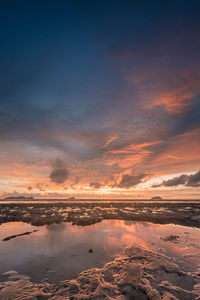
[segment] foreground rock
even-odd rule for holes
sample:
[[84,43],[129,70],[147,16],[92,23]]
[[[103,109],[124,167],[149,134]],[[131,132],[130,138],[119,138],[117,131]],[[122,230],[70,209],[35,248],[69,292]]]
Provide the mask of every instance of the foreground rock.
[[0,299],[8,300],[13,299],[19,300],[28,299],[48,299],[57,300],[68,299],[72,300],[79,299],[106,299],[110,300],[114,299],[121,300],[129,299],[146,300],[157,300],[161,299],[166,300],[174,300],[179,299],[184,300],[200,299],[200,291],[199,278],[197,274],[189,274],[180,269],[176,264],[168,261],[166,257],[151,252],[138,247],[134,246],[127,249],[123,256],[105,265],[104,269],[93,269],[82,272],[76,279],[72,280],[62,281],[56,285],[52,285],[46,282],[38,284],[33,283],[27,279],[20,279],[16,281],[8,281],[0,284]]

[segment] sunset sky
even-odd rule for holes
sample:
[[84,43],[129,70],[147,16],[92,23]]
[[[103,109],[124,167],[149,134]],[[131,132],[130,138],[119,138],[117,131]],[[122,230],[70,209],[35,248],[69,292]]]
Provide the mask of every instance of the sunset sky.
[[150,198],[155,195],[165,198],[200,198],[200,30],[200,1],[175,0],[171,1],[136,1],[132,0],[84,1],[48,1],[44,0],[14,1],[1,1],[0,18],[0,175],[0,197],[26,195],[38,198],[64,198],[72,196],[79,198]]

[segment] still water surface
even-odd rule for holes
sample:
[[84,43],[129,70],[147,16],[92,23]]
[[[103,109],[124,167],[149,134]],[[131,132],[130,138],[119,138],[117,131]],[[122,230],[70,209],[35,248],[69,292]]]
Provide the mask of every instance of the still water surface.
[[[200,266],[200,229],[169,224],[165,225],[154,224],[146,222],[136,222],[112,220],[105,220],[100,223],[93,225],[84,227],[73,225],[69,223],[55,224],[38,227],[32,226],[28,224],[17,222],[8,223],[0,225],[0,280],[7,280],[2,274],[9,270],[15,270],[21,274],[30,276],[32,281],[36,282],[41,280],[47,278],[49,282],[54,282],[65,279],[71,279],[75,277],[82,271],[94,267],[101,267],[107,262],[112,260],[120,255],[126,247],[135,244],[145,247],[147,249],[167,255],[169,257],[175,257],[184,268],[189,271],[196,271]],[[3,242],[2,239],[10,235],[23,233],[23,232],[35,230],[40,230],[26,236],[19,237]],[[179,236],[178,242],[164,241],[162,238],[172,234]],[[88,253],[89,248],[94,249],[94,253]]]

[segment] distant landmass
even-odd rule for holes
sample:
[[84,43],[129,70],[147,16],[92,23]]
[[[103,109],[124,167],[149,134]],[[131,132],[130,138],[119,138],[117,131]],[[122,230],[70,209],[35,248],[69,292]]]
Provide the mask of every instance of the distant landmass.
[[155,196],[150,199],[152,200],[163,200],[163,198],[159,196]]
[[34,200],[34,197],[29,197],[19,196],[15,197],[11,196],[9,197],[5,197],[4,200]]
[[76,200],[76,198],[74,197],[70,197],[66,200]]

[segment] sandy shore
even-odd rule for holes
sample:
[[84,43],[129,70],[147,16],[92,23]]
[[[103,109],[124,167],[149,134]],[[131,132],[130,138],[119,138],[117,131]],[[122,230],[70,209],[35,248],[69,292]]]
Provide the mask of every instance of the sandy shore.
[[8,300],[13,299],[19,300],[28,299],[50,299],[54,300],[65,299],[105,299],[112,300],[116,299],[120,300],[127,299],[148,300],[146,299],[155,300],[161,299],[166,300],[172,300],[179,299],[184,300],[200,299],[200,281],[199,274],[195,274],[187,273],[180,269],[174,262],[170,262],[166,257],[143,249],[139,247],[134,246],[126,249],[122,256],[107,264],[101,269],[92,269],[82,272],[76,279],[63,281],[56,284],[49,284],[48,282],[32,283],[29,278],[19,275],[13,271],[5,274],[9,279],[5,282],[0,283],[0,299]]

